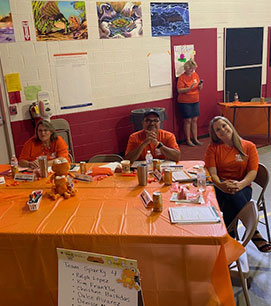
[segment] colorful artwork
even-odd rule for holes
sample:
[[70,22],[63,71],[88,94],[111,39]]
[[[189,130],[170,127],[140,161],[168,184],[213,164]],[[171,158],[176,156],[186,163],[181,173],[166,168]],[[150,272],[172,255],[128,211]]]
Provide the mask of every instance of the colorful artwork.
[[32,1],[32,6],[36,31],[36,36],[38,41],[53,40],[63,40],[84,39],[88,39],[85,5],[85,1]]
[[97,2],[97,10],[99,29],[100,39],[120,38],[139,37],[143,35],[142,24],[142,19],[141,2]]
[[14,30],[13,25],[12,17],[10,9],[10,5],[9,0],[1,0],[0,3],[0,43],[15,42]]
[[190,30],[189,23],[189,16],[188,3],[150,3],[151,15],[152,36],[164,36],[181,35],[185,35],[189,34]]
[[184,72],[184,66],[185,62],[191,59],[194,59],[195,52],[194,49],[194,45],[182,45],[178,46],[174,46],[174,53],[175,71],[175,76],[178,77]]

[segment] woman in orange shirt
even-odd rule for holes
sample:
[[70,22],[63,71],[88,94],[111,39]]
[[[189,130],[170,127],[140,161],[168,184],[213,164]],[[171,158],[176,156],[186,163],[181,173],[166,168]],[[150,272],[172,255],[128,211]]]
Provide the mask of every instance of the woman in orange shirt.
[[56,135],[55,129],[51,123],[45,120],[42,120],[37,123],[35,130],[35,135],[25,142],[21,153],[19,159],[19,165],[23,167],[38,168],[39,164],[37,158],[46,155],[49,162],[48,164],[51,165],[54,159],[58,157],[65,157],[69,162],[68,151],[68,147],[63,138]]
[[[197,65],[195,61],[191,59],[184,64],[184,68],[185,72],[178,78],[177,86],[178,94],[178,104],[181,114],[184,119],[184,129],[186,140],[187,145],[191,146],[203,144],[198,140],[197,133],[197,120],[200,114],[199,109],[199,92],[203,86],[203,80],[200,80],[198,75],[195,71]],[[191,133],[192,131],[193,141],[191,139]]]
[[[214,183],[217,198],[226,226],[228,226],[245,204],[251,200],[252,196],[252,191],[251,184],[257,175],[258,165],[258,156],[255,144],[240,137],[229,120],[221,116],[217,116],[210,122],[209,131],[211,139],[211,143],[208,147],[205,156],[205,164],[208,169]],[[257,248],[262,252],[271,252],[271,245],[261,235],[257,230],[252,239]]]

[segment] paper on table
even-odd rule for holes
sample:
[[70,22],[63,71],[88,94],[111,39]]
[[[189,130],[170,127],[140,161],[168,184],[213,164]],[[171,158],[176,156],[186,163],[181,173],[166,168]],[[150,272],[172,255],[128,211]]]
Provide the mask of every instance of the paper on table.
[[190,174],[186,171],[181,169],[182,170],[176,171],[175,170],[172,174],[172,178],[174,182],[175,182],[192,181],[196,179],[197,177],[198,176],[194,174]]
[[198,204],[205,204],[205,201],[202,195],[203,194],[195,194],[195,197],[190,199],[178,199],[178,193],[174,192],[173,192],[171,196],[170,201],[175,202],[177,204],[185,203]]
[[[176,164],[176,162],[167,160],[161,160],[161,167],[163,168],[171,166],[175,166]],[[130,166],[133,168],[137,168],[138,165],[142,164],[146,164],[146,161],[144,160],[142,161],[134,161],[132,165]]]
[[213,206],[207,206],[209,207],[203,206],[184,206],[180,207],[170,207],[169,209],[170,221],[173,223],[182,223],[186,224],[195,223],[216,223],[220,222],[220,218],[215,209]]
[[118,167],[121,168],[121,164],[118,162],[111,162],[109,163],[108,163],[104,165],[103,165],[99,167],[109,168],[114,172]]

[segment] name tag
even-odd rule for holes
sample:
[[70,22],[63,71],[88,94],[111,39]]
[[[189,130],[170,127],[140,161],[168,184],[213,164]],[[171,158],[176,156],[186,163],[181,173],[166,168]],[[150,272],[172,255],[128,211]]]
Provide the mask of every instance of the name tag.
[[4,177],[0,177],[0,184],[5,184],[5,178]]
[[74,173],[75,179],[78,180],[86,182],[92,182],[93,180],[92,176],[90,176],[86,174]]
[[153,204],[152,199],[149,193],[145,190],[143,190],[143,191],[139,196],[145,208],[149,208],[152,207]]
[[162,178],[162,176],[161,172],[156,169],[155,170],[153,173],[153,176],[160,182]]
[[35,175],[33,174],[25,174],[17,173],[14,178],[15,181],[32,181],[30,182],[34,181],[35,177]]

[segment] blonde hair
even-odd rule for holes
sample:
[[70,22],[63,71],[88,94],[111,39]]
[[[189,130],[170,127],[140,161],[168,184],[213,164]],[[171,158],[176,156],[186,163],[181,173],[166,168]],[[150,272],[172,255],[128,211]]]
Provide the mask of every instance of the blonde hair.
[[52,142],[57,139],[58,136],[57,135],[54,127],[49,121],[45,120],[39,120],[35,128],[35,139],[37,142],[41,142],[40,141],[38,134],[38,128],[41,124],[42,125],[51,132],[50,141]]
[[184,65],[184,70],[186,71],[190,69],[191,68],[197,68],[197,65],[194,59],[191,59],[187,61]]
[[211,140],[212,143],[222,143],[222,141],[217,137],[216,132],[215,132],[213,127],[214,123],[220,120],[224,121],[227,125],[229,125],[233,132],[232,137],[233,146],[237,149],[243,159],[247,158],[247,156],[244,151],[242,146],[241,139],[241,138],[232,124],[228,119],[222,116],[216,116],[210,121],[209,128],[209,133]]

